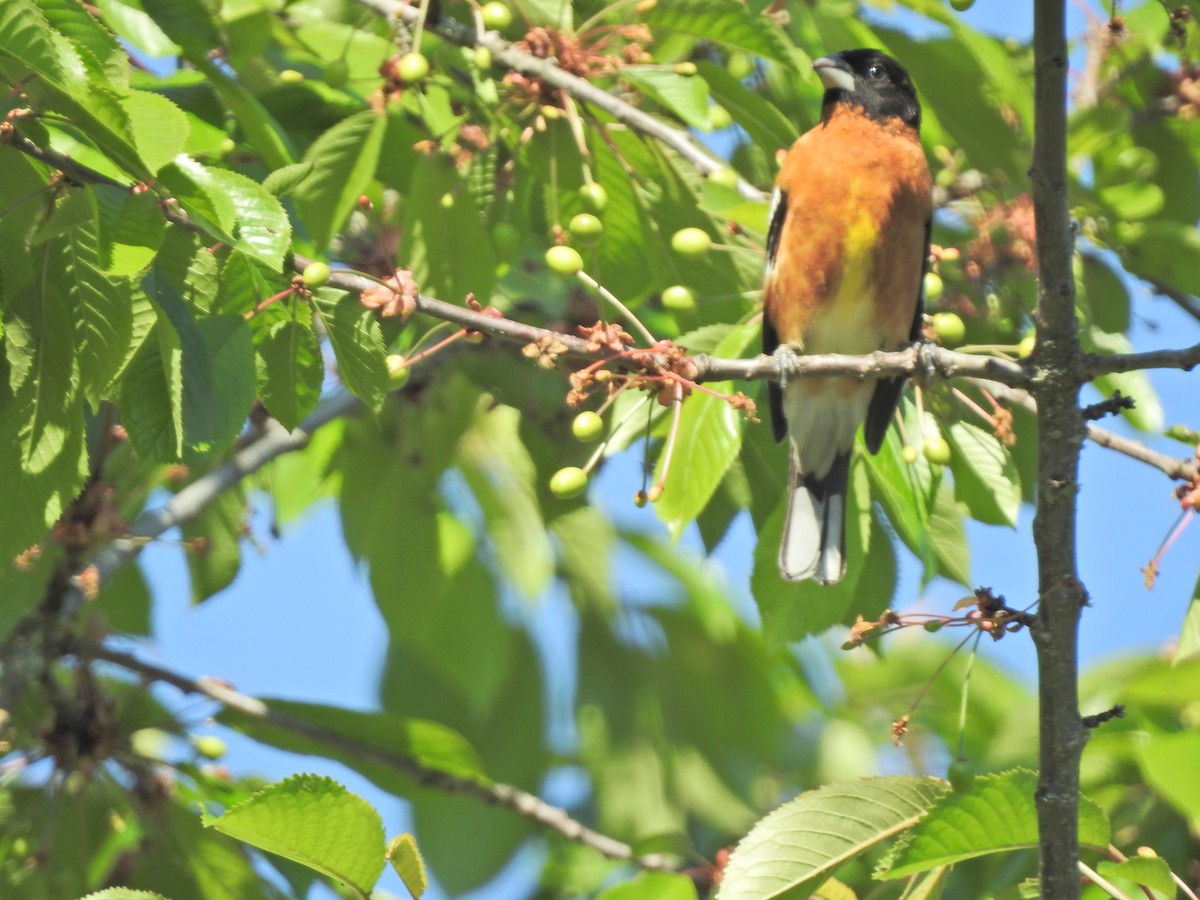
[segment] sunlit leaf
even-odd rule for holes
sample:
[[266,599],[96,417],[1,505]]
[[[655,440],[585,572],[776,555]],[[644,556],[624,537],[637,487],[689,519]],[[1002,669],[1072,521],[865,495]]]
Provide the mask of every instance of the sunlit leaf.
[[[984,855],[1038,845],[1037,811],[1035,805],[1037,774],[1027,770],[1015,770],[1001,774],[976,777],[969,792],[946,792],[905,838],[876,874],[883,879],[899,878]],[[1109,821],[1098,805],[1084,797],[1080,797],[1079,820],[1079,839],[1081,844],[1106,847],[1110,839]]]
[[768,815],[739,844],[728,861],[717,896],[718,900],[803,896],[824,881],[840,865],[911,826],[948,791],[943,782],[935,779],[909,776],[893,776],[833,785],[806,792]]
[[377,812],[364,800],[328,778],[308,774],[294,776],[268,787],[219,816],[203,815],[205,825],[258,848],[291,859],[339,881],[366,897],[386,865],[382,822]]

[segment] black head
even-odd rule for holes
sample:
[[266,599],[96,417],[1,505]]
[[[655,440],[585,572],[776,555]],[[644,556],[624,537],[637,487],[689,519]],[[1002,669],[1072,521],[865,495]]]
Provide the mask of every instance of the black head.
[[920,127],[920,108],[914,88],[905,69],[895,60],[879,51],[870,49],[855,49],[829,55],[814,61],[813,67],[825,88],[823,108],[839,103],[849,103],[861,108],[872,118],[879,120],[897,118],[916,129]]

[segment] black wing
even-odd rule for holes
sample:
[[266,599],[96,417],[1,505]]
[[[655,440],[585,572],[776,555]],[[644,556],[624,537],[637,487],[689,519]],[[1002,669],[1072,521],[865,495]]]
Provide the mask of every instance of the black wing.
[[[787,193],[777,188],[774,193],[769,213],[769,224],[766,247],[766,272],[768,276],[775,265],[781,235],[787,211]],[[787,434],[787,425],[783,410],[783,397],[781,385],[770,381],[767,385],[768,402],[774,437],[777,443],[783,441]],[[778,335],[764,310],[762,325],[762,342],[763,352],[768,355],[772,355],[779,345]]]
[[[876,454],[880,448],[885,437],[906,382],[904,376],[879,380],[871,400],[864,426],[864,436],[866,447],[871,454]],[[922,280],[918,290],[916,313],[910,330],[909,341],[914,342],[921,338],[923,317],[923,276],[928,264],[931,233],[931,219],[925,222],[925,239],[923,255]]]

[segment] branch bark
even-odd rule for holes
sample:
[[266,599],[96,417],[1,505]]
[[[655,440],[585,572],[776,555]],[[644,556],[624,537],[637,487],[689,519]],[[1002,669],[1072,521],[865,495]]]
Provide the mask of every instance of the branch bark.
[[421,786],[472,796],[492,805],[503,806],[541,827],[554,831],[568,840],[587,846],[609,858],[633,863],[647,870],[672,869],[669,859],[661,854],[637,855],[631,846],[587,827],[573,818],[564,810],[547,803],[538,797],[512,785],[464,778],[425,765],[415,758],[354,740],[335,731],[273,710],[261,700],[241,693],[220,680],[206,677],[194,679],[160,666],[144,662],[131,654],[111,649],[100,643],[76,638],[62,649],[81,658],[107,662],[137,674],[148,680],[168,684],[186,694],[204,696],[228,708],[353,756],[359,760],[383,765],[408,777]]
[[1068,62],[1064,0],[1034,0],[1035,127],[1031,176],[1037,238],[1039,295],[1036,313],[1038,342],[1034,355],[1033,397],[1037,400],[1039,433],[1037,510],[1033,527],[1039,574],[1039,607],[1032,633],[1038,656],[1040,770],[1036,799],[1039,829],[1040,895],[1065,900],[1079,897],[1078,844],[1079,764],[1087,735],[1078,710],[1078,624],[1088,597],[1076,571],[1076,508],[1078,461],[1085,430],[1078,404],[1082,365],[1075,312],[1073,269],[1074,236],[1067,203],[1066,139],[1066,78]]

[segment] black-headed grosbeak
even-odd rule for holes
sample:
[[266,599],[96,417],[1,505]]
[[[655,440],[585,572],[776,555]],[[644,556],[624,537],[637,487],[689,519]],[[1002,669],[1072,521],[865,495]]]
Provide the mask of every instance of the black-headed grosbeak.
[[[923,275],[928,254],[932,206],[930,174],[919,139],[920,106],[904,67],[879,51],[859,48],[823,57],[812,63],[825,89],[820,123],[797,140],[783,161],[769,217],[763,327],[763,351],[858,354],[899,348],[920,335]],[[858,426],[865,421],[864,440],[871,454],[879,450],[903,388],[904,378],[866,379],[843,377],[797,380],[767,387],[775,440],[791,435],[789,497],[779,560],[781,575],[791,581],[812,578],[826,585],[844,576],[846,499],[851,456]]]

